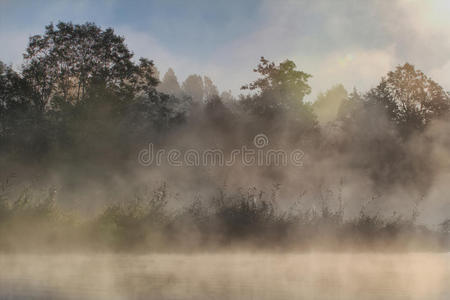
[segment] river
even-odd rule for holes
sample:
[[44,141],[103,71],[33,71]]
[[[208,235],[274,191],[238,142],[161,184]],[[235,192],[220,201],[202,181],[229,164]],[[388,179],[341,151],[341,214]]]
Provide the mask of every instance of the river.
[[172,254],[128,255],[110,254],[71,255],[0,255],[0,299],[182,299],[357,299],[450,299],[450,254],[323,254],[316,253],[298,254],[281,254],[229,253],[227,254],[192,254],[186,255]]

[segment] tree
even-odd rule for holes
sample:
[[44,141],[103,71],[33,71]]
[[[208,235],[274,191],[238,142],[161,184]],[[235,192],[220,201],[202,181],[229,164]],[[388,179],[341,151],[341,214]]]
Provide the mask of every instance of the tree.
[[294,61],[286,60],[277,66],[272,62],[270,62],[261,56],[260,62],[254,72],[258,73],[262,76],[250,84],[242,86],[242,90],[257,90],[256,94],[245,97],[241,100],[245,108],[257,115],[263,116],[268,119],[276,117],[283,114],[290,114],[292,118],[297,118],[305,112],[309,112],[301,117],[308,117],[311,109],[308,105],[303,103],[304,96],[310,93],[311,89],[307,82],[311,75],[305,73],[297,70]]
[[337,118],[342,121],[350,120],[354,119],[357,114],[361,112],[361,111],[364,107],[365,98],[354,88],[352,92],[344,99],[343,100],[340,105],[337,114]]
[[370,91],[369,98],[383,106],[392,120],[398,125],[402,133],[407,135],[415,130],[422,129],[432,120],[448,112],[449,110],[449,95],[443,90],[441,86],[426,76],[423,72],[415,69],[413,65],[407,63],[402,66],[398,66],[395,70],[388,73],[386,78],[383,78],[378,86]]
[[223,103],[230,104],[235,102],[236,100],[231,91],[232,90],[227,90],[229,91],[224,91],[220,94],[220,98],[221,98]]
[[23,75],[30,83],[36,95],[35,104],[43,112],[51,103],[51,99],[55,96],[61,97],[64,101],[74,103],[84,99],[90,86],[94,82],[104,82],[105,86],[122,94],[127,92],[132,94],[143,88],[151,88],[157,84],[157,80],[154,76],[153,62],[142,58],[139,65],[135,65],[131,60],[133,56],[124,43],[124,38],[115,34],[111,27],[104,30],[92,23],[87,23],[80,25],[61,22],[55,26],[51,24],[46,27],[45,35],[36,35],[31,37],[24,56],[25,60]]
[[222,130],[224,134],[230,135],[230,131],[232,130],[232,126],[236,124],[236,121],[232,112],[223,102],[221,98],[217,95],[211,97],[206,100],[205,110],[205,114],[206,118],[210,123],[212,125],[208,125],[209,128],[214,126],[215,129]]
[[26,83],[19,74],[12,69],[12,67],[6,65],[0,61],[0,112],[4,112],[15,108],[19,106],[24,105],[28,102],[29,92],[29,88]]
[[263,57],[261,57],[260,62],[254,72],[259,73],[262,77],[247,85],[242,86],[242,90],[259,90],[260,93],[271,92],[277,92],[284,98],[290,100],[298,101],[302,102],[305,95],[307,95],[312,91],[306,81],[312,76],[304,72],[295,70],[296,66],[294,62],[286,59],[285,61],[276,66],[274,62],[270,62]]
[[[277,65],[261,57],[260,62],[254,71],[262,76],[250,84],[242,86],[242,90],[247,90],[256,91],[256,93],[245,96],[241,96],[240,104],[247,113],[249,113],[255,117],[255,125],[266,132],[271,132],[275,136],[282,132],[287,133],[287,138],[293,141],[299,141],[307,135],[313,136],[317,129],[317,120],[312,108],[311,104],[303,102],[304,96],[310,93],[311,89],[307,82],[311,75],[305,73],[297,70],[294,62],[287,60]],[[305,138],[303,141],[309,140]]]
[[204,87],[202,77],[198,75],[192,74],[187,77],[182,86],[183,90],[186,95],[191,97],[194,102],[202,102],[204,97]]
[[178,97],[181,96],[182,92],[181,88],[178,82],[178,80],[172,68],[169,68],[167,72],[165,74],[161,82],[158,86],[158,91],[159,91],[166,94],[178,96]]
[[22,152],[39,154],[45,152],[48,148],[49,141],[52,137],[52,133],[50,132],[47,120],[45,120],[32,104],[33,94],[28,82],[10,67],[0,62],[0,146],[1,150],[9,149],[11,153],[18,154]]
[[206,101],[210,99],[219,95],[218,89],[217,88],[212,81],[208,76],[204,76],[204,80],[203,78],[204,84],[204,97]]
[[30,92],[30,88],[20,75],[12,69],[13,68],[0,62],[0,136],[5,136],[9,134],[13,128],[24,125],[24,121],[32,112],[32,108],[29,104]]
[[335,120],[338,115],[339,108],[340,108],[343,102],[347,99],[348,95],[346,90],[342,84],[339,84],[326,91],[325,93],[320,93],[317,98],[313,105],[314,110],[318,117],[318,119],[321,123],[325,123],[330,122]]
[[448,219],[447,219],[440,224],[439,224],[441,232],[444,234],[450,235],[450,218]]
[[169,129],[173,126],[182,123],[190,110],[191,102],[186,99],[181,99],[174,96],[162,93],[158,93],[148,97],[143,97],[139,98],[130,106],[124,122],[127,128],[127,135],[130,134],[139,136],[138,140],[153,132],[161,133],[164,130]]

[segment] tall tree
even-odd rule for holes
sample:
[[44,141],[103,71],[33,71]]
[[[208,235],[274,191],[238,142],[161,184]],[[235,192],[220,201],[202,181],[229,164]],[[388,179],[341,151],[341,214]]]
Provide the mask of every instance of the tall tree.
[[441,86],[428,77],[421,71],[415,69],[413,65],[407,63],[402,66],[398,66],[395,70],[388,73],[386,78],[383,78],[378,86],[370,91],[368,96],[374,101],[382,105],[386,110],[390,117],[399,127],[405,135],[415,130],[424,128],[431,120],[444,114],[449,111],[449,95],[445,92]]
[[39,112],[31,102],[33,98],[32,91],[27,81],[22,78],[19,73],[15,72],[11,66],[7,66],[0,62],[0,151],[9,148],[14,153],[18,154],[24,150],[29,152],[40,153],[46,151],[47,143],[52,134],[48,130],[48,123],[44,120]]
[[213,82],[208,76],[204,76],[203,80],[204,84],[204,97],[206,101],[215,97],[219,95],[218,89],[216,85],[215,86]]
[[26,83],[20,75],[10,66],[5,65],[4,63],[0,61],[0,111],[4,111],[12,109],[16,106],[26,104],[29,100],[29,88]]
[[229,91],[224,91],[220,94],[220,98],[221,98],[223,102],[227,104],[234,103],[236,100],[231,91],[232,90],[227,90]]
[[249,84],[242,87],[243,90],[247,90],[256,91],[256,93],[241,97],[240,103],[245,111],[254,116],[257,126],[256,130],[263,130],[271,135],[272,139],[278,136],[281,138],[280,132],[286,133],[285,138],[289,139],[293,142],[305,142],[314,139],[303,138],[307,136],[314,136],[318,128],[317,119],[310,104],[303,101],[305,95],[310,94],[311,88],[306,81],[312,76],[297,69],[294,61],[286,60],[277,65],[261,57],[260,62],[254,70],[261,77]]
[[131,60],[133,56],[124,43],[124,38],[115,34],[111,27],[104,30],[92,23],[87,23],[80,25],[74,25],[70,23],[59,22],[56,27],[52,24],[48,25],[44,34],[31,37],[24,56],[25,62],[23,73],[26,79],[31,83],[36,95],[35,104],[42,110],[49,106],[52,98],[57,96],[68,102],[77,102],[84,99],[92,82],[104,82],[105,86],[121,93],[135,91],[139,88],[156,86],[157,80],[153,75],[153,62],[146,60],[141,60],[140,65],[135,65]]
[[339,84],[326,91],[325,93],[320,93],[317,98],[313,105],[314,110],[318,117],[318,119],[321,123],[325,123],[330,122],[335,120],[338,115],[339,108],[340,108],[343,102],[347,99],[348,95],[346,90],[342,84]]
[[[291,114],[295,118],[300,116],[303,112],[312,110],[303,103],[304,96],[310,93],[311,89],[307,82],[311,75],[297,70],[294,61],[286,60],[278,65],[269,61],[262,56],[260,62],[254,71],[262,76],[248,85],[245,85],[240,89],[257,91],[257,93],[243,99],[243,105],[257,115],[263,115],[269,118],[286,113]],[[301,117],[305,117],[310,114],[308,113]]]
[[171,95],[180,96],[181,96],[182,92],[177,78],[172,68],[169,68],[167,72],[165,74],[161,82],[158,86],[158,90],[163,93]]
[[186,95],[192,97],[193,102],[202,102],[204,97],[204,87],[202,77],[198,75],[192,74],[193,75],[189,75],[183,83],[182,88],[183,86],[183,90]]
[[270,62],[262,56],[260,62],[254,72],[259,73],[262,77],[247,85],[242,86],[242,89],[256,90],[262,93],[270,91],[279,93],[284,98],[296,101],[303,101],[304,96],[309,94],[311,90],[310,86],[307,84],[307,80],[312,76],[308,74],[297,70],[294,62],[290,60],[286,60],[282,62],[277,66],[274,62]]

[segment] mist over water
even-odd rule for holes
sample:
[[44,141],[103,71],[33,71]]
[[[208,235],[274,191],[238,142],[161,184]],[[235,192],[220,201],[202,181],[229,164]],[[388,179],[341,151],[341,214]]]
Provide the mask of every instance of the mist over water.
[[450,296],[450,262],[447,254],[332,254],[320,253],[298,254],[258,254],[254,253],[224,254],[217,253],[185,255],[172,254],[134,255],[110,255],[106,254],[84,255],[0,255],[0,298],[5,299],[269,299],[415,299],[445,300]]

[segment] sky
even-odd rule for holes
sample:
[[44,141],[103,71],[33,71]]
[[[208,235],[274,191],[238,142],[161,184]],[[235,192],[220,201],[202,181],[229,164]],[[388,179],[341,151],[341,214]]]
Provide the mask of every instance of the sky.
[[151,1],[137,0],[80,0],[76,1],[58,0],[0,0],[0,60],[19,68],[24,50],[31,35],[43,33],[45,26],[52,22],[69,21],[75,23],[94,22],[103,28],[111,27],[119,34],[125,37],[126,44],[135,54],[135,58],[146,57],[154,61],[162,76],[171,66],[181,81],[193,73],[210,76],[221,91],[230,90],[236,95],[242,85],[255,79],[256,75],[252,71],[261,56],[278,63],[286,59],[292,59],[299,69],[312,75],[310,82],[313,91],[307,100],[313,100],[319,92],[324,91],[336,84],[342,84],[349,90],[356,88],[363,92],[375,86],[384,75],[398,65],[408,61],[424,72],[446,89],[450,89],[450,0],[285,0],[155,0]]

